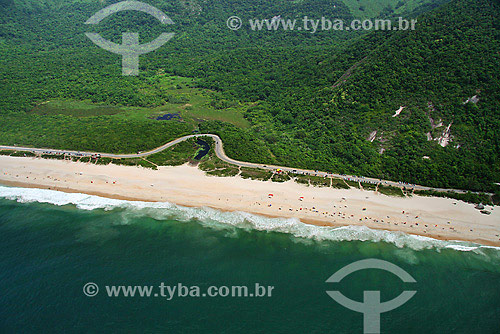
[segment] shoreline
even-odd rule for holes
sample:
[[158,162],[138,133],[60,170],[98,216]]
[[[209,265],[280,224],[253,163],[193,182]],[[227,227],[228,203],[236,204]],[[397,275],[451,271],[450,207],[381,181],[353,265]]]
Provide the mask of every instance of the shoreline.
[[327,188],[318,188],[298,184],[293,181],[278,183],[243,179],[239,177],[209,177],[196,167],[187,166],[163,167],[156,171],[138,167],[95,164],[46,159],[2,156],[0,160],[0,183],[9,186],[55,190],[70,193],[80,193],[121,200],[151,202],[168,202],[187,207],[206,207],[227,212],[240,211],[271,218],[298,218],[302,223],[320,226],[339,227],[353,225],[394,232],[400,232],[448,241],[466,241],[488,246],[500,246],[500,210],[493,210],[490,216],[483,215],[470,204],[452,199],[414,196],[410,198],[391,197],[368,191],[353,189],[346,190]]

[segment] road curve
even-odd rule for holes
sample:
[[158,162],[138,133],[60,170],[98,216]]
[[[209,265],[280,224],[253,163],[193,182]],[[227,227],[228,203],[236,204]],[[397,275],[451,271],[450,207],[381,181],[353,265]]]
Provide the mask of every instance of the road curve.
[[86,157],[98,155],[109,158],[143,158],[160,152],[190,138],[203,137],[209,137],[213,139],[215,143],[215,152],[218,158],[227,163],[240,167],[259,168],[269,170],[280,170],[294,174],[301,174],[318,176],[323,177],[331,177],[358,182],[363,182],[398,187],[405,187],[417,190],[428,190],[442,192],[466,193],[469,192],[465,190],[436,188],[417,185],[411,185],[399,182],[366,177],[361,177],[349,175],[343,175],[318,171],[262,164],[238,161],[230,158],[226,155],[223,147],[223,143],[219,136],[212,134],[194,134],[181,137],[152,150],[144,152],[139,152],[135,154],[116,154],[93,152],[66,150],[51,149],[45,148],[34,148],[14,146],[0,146],[0,150],[12,150],[30,152],[41,154],[63,154]]

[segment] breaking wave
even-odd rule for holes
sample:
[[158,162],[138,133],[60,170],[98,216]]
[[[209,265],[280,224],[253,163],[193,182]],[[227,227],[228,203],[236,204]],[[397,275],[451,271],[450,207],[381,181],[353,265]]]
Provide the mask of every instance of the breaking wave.
[[409,248],[415,250],[434,249],[438,250],[447,249],[464,252],[472,252],[480,254],[489,249],[500,251],[500,247],[483,246],[469,242],[455,241],[444,241],[422,236],[406,234],[407,233],[371,229],[364,226],[324,227],[302,223],[299,219],[271,218],[239,211],[233,212],[226,212],[204,207],[199,208],[185,207],[166,202],[148,202],[119,200],[78,193],[66,193],[58,191],[42,189],[10,187],[0,186],[0,198],[16,201],[20,203],[46,203],[58,206],[73,205],[80,210],[107,210],[124,209],[138,215],[148,216],[157,220],[164,220],[171,219],[181,221],[188,221],[195,220],[206,227],[222,229],[232,227],[249,230],[254,230],[289,234],[297,238],[310,239],[320,241],[360,241],[383,242],[392,244],[399,248]]

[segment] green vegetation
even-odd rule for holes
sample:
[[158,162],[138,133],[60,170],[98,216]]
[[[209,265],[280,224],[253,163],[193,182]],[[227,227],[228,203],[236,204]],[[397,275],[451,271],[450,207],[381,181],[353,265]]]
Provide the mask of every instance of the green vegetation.
[[94,163],[101,165],[108,165],[114,162],[117,159],[107,158],[106,157],[102,158],[96,159],[96,162]]
[[272,171],[261,169],[251,168],[245,167],[241,167],[241,171],[240,175],[242,178],[249,179],[264,181],[271,179],[273,175]]
[[89,101],[72,101],[57,100],[53,101],[48,101],[41,103],[33,108],[32,112],[41,115],[65,115],[77,117],[85,117],[105,115],[113,115],[123,111],[123,109],[116,106],[112,106],[95,104]]
[[211,138],[203,137],[203,140],[207,142],[210,146],[210,151],[202,160],[199,164],[198,167],[206,173],[207,175],[223,177],[228,177],[238,175],[240,171],[239,168],[222,161],[215,154],[214,149],[213,151],[214,143]]
[[146,168],[148,168],[156,170],[157,166],[152,164],[149,162],[143,159],[138,158],[135,158],[131,159],[113,159],[112,163],[117,165],[132,166],[138,166]]
[[207,159],[201,162],[198,166],[201,170],[208,172],[208,171],[212,171],[218,169],[223,169],[231,167],[232,166],[222,161],[215,156],[215,154],[210,154]]
[[8,150],[0,150],[0,155],[10,156],[17,157],[31,157],[35,156],[35,154],[31,152],[18,151]]
[[[318,50],[296,60],[294,68],[300,71],[280,73],[282,85],[272,85],[275,94],[262,97],[263,101],[248,110],[248,118],[253,124],[252,131],[244,131],[225,124],[209,122],[200,125],[201,130],[218,134],[223,139],[229,155],[241,160],[367,176],[439,187],[493,191],[500,177],[500,114],[500,78],[499,31],[497,23],[500,19],[499,5],[490,1],[455,0],[419,18],[420,25],[416,31],[399,31],[392,34],[370,34],[334,50],[331,56],[322,56]],[[260,91],[256,86],[223,86],[225,74],[214,74],[222,89],[252,99],[248,91]],[[248,82],[248,73],[243,80],[244,67],[234,62],[230,64],[223,55],[216,62],[228,65],[232,82],[241,77],[241,82]],[[446,147],[441,147],[436,140],[428,141],[426,133],[435,131],[433,139],[440,136],[450,123],[453,141]],[[246,57],[246,64],[258,63],[258,59],[274,59],[274,52],[257,52],[250,56],[239,51],[238,57]],[[272,71],[272,67],[261,60],[255,74]],[[475,95],[481,100],[476,104],[463,102]],[[399,106],[407,106],[398,117],[392,117]],[[373,131],[378,131],[374,143],[366,140]],[[433,129],[440,119],[444,122],[442,127]],[[343,80],[337,81],[342,75],[348,73]],[[246,150],[241,149],[244,141]]]
[[309,176],[310,184],[311,186],[320,187],[330,187],[330,178],[321,177],[315,176]]
[[189,133],[189,126],[185,123],[162,122],[145,119],[138,120],[134,119],[124,119],[119,115],[77,118],[65,115],[49,116],[34,115],[28,116],[24,113],[20,116],[9,114],[2,117],[0,137],[0,142],[22,146],[46,147],[84,151],[95,151],[111,153],[132,153],[143,151],[163,145],[167,142]]
[[407,0],[403,1],[399,0],[344,0],[344,2],[349,8],[355,17],[370,18],[384,16],[412,16],[412,14],[418,13],[435,7],[439,4],[441,4],[447,1],[435,1]]
[[173,166],[182,165],[192,160],[199,148],[196,144],[196,139],[191,138],[159,153],[149,156],[147,159],[153,163],[160,166]]
[[44,159],[49,159],[60,160],[64,160],[66,158],[65,155],[61,154],[43,154],[40,156]]
[[[131,153],[151,149],[195,130],[220,135],[228,156],[239,160],[356,175],[361,175],[432,186],[494,192],[500,179],[500,27],[499,3],[489,0],[418,1],[373,0],[314,0],[292,1],[210,0],[195,3],[181,0],[149,2],[170,14],[176,24],[167,28],[177,35],[170,43],[140,59],[141,73],[138,77],[121,77],[120,57],[94,46],[83,34],[92,30],[117,43],[123,31],[137,31],[144,41],[152,40],[167,29],[153,18],[141,13],[123,13],[113,16],[94,27],[84,25],[85,20],[111,1],[16,0],[1,2],[0,20],[0,143],[116,153]],[[256,32],[243,28],[237,32],[226,29],[225,20],[235,13],[247,13],[243,19],[273,17],[278,13],[287,18],[306,16],[340,18],[350,21],[354,17],[391,17],[402,14],[419,15],[417,30],[367,33],[350,31],[321,31],[314,34],[296,31]],[[155,164],[177,164],[190,159],[191,147],[173,149],[150,159]],[[200,162],[200,168],[215,174],[235,174],[234,168],[223,164],[212,155]],[[452,140],[447,147],[441,147],[436,140],[450,123]],[[179,115],[170,120],[155,120],[166,114]],[[241,170],[243,178],[261,173]],[[398,117],[391,117],[400,106],[406,107]],[[476,94],[480,102],[463,103]],[[366,139],[375,131],[375,138],[372,143]],[[139,159],[133,163],[151,164]],[[444,126],[436,127],[441,118]]]
[[492,201],[494,205],[500,205],[500,192],[496,192],[492,197]]
[[275,182],[279,182],[280,183],[288,181],[291,179],[289,175],[286,173],[274,173],[271,179],[271,181]]
[[342,179],[332,178],[332,188],[341,189],[348,189],[350,188]]
[[344,181],[351,187],[354,188],[359,189],[359,182],[358,182],[347,180]]
[[194,127],[201,121],[216,120],[228,122],[242,128],[247,128],[250,124],[243,118],[244,112],[250,104],[233,101],[222,100],[219,93],[196,87],[195,79],[176,76],[157,75],[148,79],[149,86],[141,88],[141,92],[148,96],[161,95],[164,99],[155,107],[129,107],[96,103],[90,100],[81,101],[56,99],[39,103],[30,112],[38,115],[53,116],[64,115],[78,118],[119,114],[123,118],[130,120],[147,118],[152,119],[168,114],[174,114],[179,115],[172,120],[185,122]]
[[370,191],[375,191],[377,189],[377,185],[375,184],[368,183],[362,182],[361,185],[363,189],[363,190]]
[[479,203],[488,204],[493,204],[492,198],[489,195],[483,194],[472,193],[470,192],[463,194],[448,192],[424,191],[415,190],[415,195],[426,196],[438,197],[442,197],[460,200],[465,202],[479,204]]
[[33,157],[37,155],[32,152],[18,151],[14,152],[15,153],[10,154],[10,156],[19,157]]
[[170,97],[170,101],[161,107],[156,109],[155,112],[161,115],[165,113],[178,113],[183,120],[195,126],[201,121],[214,120],[222,121],[230,123],[241,128],[249,128],[249,123],[244,117],[244,113],[250,104],[248,103],[242,103],[235,100],[226,100],[222,98],[220,93],[204,89],[195,88],[197,84],[195,80],[191,78],[185,78],[177,76],[162,76],[158,81],[162,87]]
[[310,185],[310,181],[309,177],[301,175],[297,175],[294,179],[295,182],[301,184],[308,185],[308,186]]
[[380,185],[378,187],[378,192],[385,195],[389,196],[404,197],[404,195],[401,189],[396,187]]
[[239,173],[239,169],[234,167],[228,167],[226,168],[218,169],[206,172],[207,175],[222,177],[228,177],[235,176]]
[[341,179],[327,177],[327,178],[315,176],[299,175],[295,175],[294,181],[300,184],[310,185],[317,187],[331,187],[337,189],[349,189],[345,182]]

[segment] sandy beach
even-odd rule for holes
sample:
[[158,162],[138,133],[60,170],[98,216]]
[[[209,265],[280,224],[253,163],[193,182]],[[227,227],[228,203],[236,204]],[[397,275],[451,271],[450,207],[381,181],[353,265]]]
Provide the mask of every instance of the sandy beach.
[[0,183],[13,186],[30,187],[82,193],[120,199],[159,202],[165,201],[185,206],[201,207],[205,206],[225,211],[241,211],[273,217],[297,218],[306,223],[324,226],[364,225],[370,228],[415,234],[445,240],[458,240],[471,241],[486,245],[500,246],[500,208],[487,206],[492,215],[483,215],[471,204],[451,199],[414,196],[408,198],[390,197],[370,191],[355,189],[345,190],[307,186],[290,181],[283,183],[249,180],[238,177],[218,177],[206,176],[204,172],[193,166],[161,167],[157,170],[115,165],[98,165],[67,161],[0,156]]

